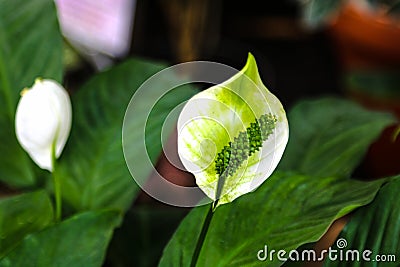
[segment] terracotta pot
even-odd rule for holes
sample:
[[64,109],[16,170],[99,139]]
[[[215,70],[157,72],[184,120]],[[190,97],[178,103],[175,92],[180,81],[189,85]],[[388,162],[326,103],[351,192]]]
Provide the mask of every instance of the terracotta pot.
[[337,47],[344,69],[377,68],[400,67],[400,21],[378,12],[373,12],[368,10],[364,10],[357,6],[351,3],[342,8],[335,20],[331,24],[329,28],[329,32]]

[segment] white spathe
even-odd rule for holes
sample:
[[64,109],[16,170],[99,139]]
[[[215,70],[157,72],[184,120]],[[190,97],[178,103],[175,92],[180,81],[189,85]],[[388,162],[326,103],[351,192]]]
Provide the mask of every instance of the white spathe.
[[[279,99],[268,90],[261,80],[254,57],[250,54],[244,68],[234,76],[221,84],[216,85],[193,96],[184,106],[178,120],[178,152],[181,160],[186,169],[194,174],[198,186],[212,201],[218,201],[217,205],[228,203],[239,197],[256,189],[272,174],[282,157],[289,137],[289,128],[285,111]],[[242,132],[246,132],[246,129],[260,117],[267,114],[274,115],[277,121],[273,131],[263,143],[259,150],[250,156],[241,163],[233,174],[227,176],[223,183],[222,189],[218,193],[218,188],[220,175],[216,171],[216,163],[217,153],[220,152]]]
[[60,84],[53,80],[47,79],[36,79],[32,88],[24,89],[17,107],[15,120],[16,134],[18,140],[21,145],[39,167],[51,171],[53,170],[52,161],[52,146],[55,145],[55,155],[57,159],[60,156],[68,138],[71,129],[72,115],[71,101],[67,92]]

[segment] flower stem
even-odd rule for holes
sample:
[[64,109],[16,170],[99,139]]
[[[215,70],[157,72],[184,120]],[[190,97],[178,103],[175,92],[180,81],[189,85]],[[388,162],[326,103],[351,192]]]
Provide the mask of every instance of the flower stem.
[[400,126],[398,126],[394,131],[392,138],[392,141],[393,143],[396,142],[397,139],[400,135]]
[[62,206],[61,189],[61,185],[60,180],[58,175],[58,171],[56,165],[55,145],[52,145],[51,157],[52,165],[52,173],[54,189],[55,201],[55,222],[59,222],[61,219]]
[[203,244],[210,225],[213,214],[213,208],[214,204],[212,204],[209,209],[203,224],[195,249],[191,262],[190,266],[193,267],[195,267],[197,263]]

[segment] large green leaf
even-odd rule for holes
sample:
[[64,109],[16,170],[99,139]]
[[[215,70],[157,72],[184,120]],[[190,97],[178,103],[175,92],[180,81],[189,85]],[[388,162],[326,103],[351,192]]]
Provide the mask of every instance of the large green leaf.
[[0,258],[2,257],[20,242],[24,236],[32,232],[40,230],[47,226],[47,225],[53,221],[53,211],[51,202],[46,192],[42,191],[37,191],[39,192],[28,193],[0,200]]
[[[374,201],[367,206],[363,207],[356,211],[349,222],[342,231],[338,238],[344,238],[348,245],[342,249],[345,255],[348,250],[357,250],[360,254],[360,261],[333,261],[327,260],[324,266],[330,267],[339,266],[347,266],[351,263],[351,266],[380,266],[380,264],[387,266],[399,266],[400,254],[400,204],[398,200],[398,195],[400,191],[400,176],[397,176],[383,186],[377,195]],[[362,252],[369,249],[373,254],[368,255],[372,262],[367,262],[362,259]],[[380,262],[376,260],[384,260],[384,256],[387,262]],[[389,255],[396,255],[394,258]],[[375,257],[380,254],[379,258]]]
[[14,128],[14,115],[20,91],[25,87],[30,87],[38,76],[47,78],[51,78],[61,82],[62,76],[62,40],[59,30],[54,2],[50,0],[34,0],[30,1],[20,0],[0,0],[0,126],[0,165],[0,179],[12,186],[31,186],[35,180],[30,159],[20,147],[15,137]]
[[98,211],[79,214],[62,222],[37,233],[32,234],[26,237],[20,245],[16,248],[0,262],[0,266],[27,267],[42,266],[73,267],[90,267],[101,266],[104,259],[104,254],[113,231],[114,227],[120,223],[121,217],[120,212],[110,211]]
[[[276,172],[259,188],[255,192],[241,197],[229,205],[222,206],[214,212],[204,243],[200,252],[197,266],[278,266],[282,263],[275,258],[271,261],[260,262],[257,258],[257,253],[267,245],[269,250],[273,249],[277,251],[281,249],[288,251],[297,248],[303,244],[316,241],[321,237],[335,219],[349,212],[357,207],[367,204],[371,201],[380,187],[383,181],[363,182],[348,179],[326,178],[318,178],[288,173]],[[210,208],[208,205],[194,209],[185,219],[164,251],[160,266],[189,266],[194,252],[197,240],[207,213]]]
[[348,177],[359,163],[370,145],[379,135],[384,128],[395,121],[391,115],[384,113],[369,111],[349,101],[332,98],[327,98],[311,101],[303,101],[296,105],[289,113],[290,134],[289,142],[279,167],[282,170],[294,170],[306,174],[317,176],[339,176]]
[[[82,210],[108,208],[116,208],[124,211],[130,204],[138,188],[131,177],[125,162],[122,147],[122,125],[125,111],[131,97],[144,81],[157,72],[161,70],[166,66],[139,60],[130,60],[114,68],[98,75],[88,82],[72,99],[74,119],[70,138],[66,148],[59,162],[62,179],[63,196],[76,210]],[[192,95],[194,90],[182,90],[177,94],[167,96],[156,105],[146,127],[146,142],[152,145],[148,147],[148,153],[154,163],[161,151],[161,128],[168,113],[178,104]],[[141,151],[135,152],[136,143],[145,141],[132,138],[125,140],[135,156],[135,162],[143,175],[147,177],[151,170],[142,163],[146,159],[146,155]],[[134,136],[138,131],[144,131],[144,126],[139,124],[140,120],[133,119],[128,122]],[[155,91],[163,93],[170,89],[165,81],[158,81]],[[172,82],[174,77],[170,77]],[[144,102],[149,100],[144,98]]]

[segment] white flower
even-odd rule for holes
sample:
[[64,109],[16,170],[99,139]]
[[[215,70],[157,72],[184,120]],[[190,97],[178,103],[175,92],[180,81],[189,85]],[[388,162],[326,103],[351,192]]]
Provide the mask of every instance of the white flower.
[[288,140],[289,128],[284,108],[278,99],[264,86],[259,75],[254,57],[250,53],[247,63],[243,70],[224,83],[214,86],[197,94],[188,101],[180,114],[178,122],[178,152],[184,167],[195,175],[196,183],[217,206],[229,202],[246,193],[253,191],[265,181],[272,173],[280,161]]
[[15,121],[16,135],[19,142],[24,149],[38,166],[49,171],[53,171],[52,160],[52,150],[54,145],[56,159],[60,156],[68,138],[71,129],[72,113],[71,104],[69,96],[65,89],[54,80],[41,79],[37,79],[32,88],[22,90],[20,101],[17,108]]

